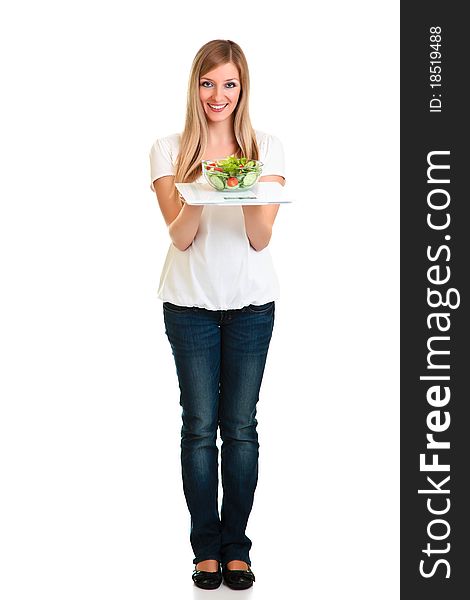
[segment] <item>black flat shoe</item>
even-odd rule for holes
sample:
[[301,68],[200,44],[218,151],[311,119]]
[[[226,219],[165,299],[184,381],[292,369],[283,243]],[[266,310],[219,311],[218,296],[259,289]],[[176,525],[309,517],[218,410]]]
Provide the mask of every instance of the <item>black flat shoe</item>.
[[227,565],[224,565],[222,569],[222,574],[225,584],[232,589],[237,590],[246,589],[252,586],[255,580],[255,576],[251,569],[249,565],[247,570],[232,570],[227,568]]
[[205,589],[216,589],[221,585],[222,581],[222,576],[219,563],[219,569],[215,572],[204,571],[195,569],[192,575],[192,578],[196,586]]

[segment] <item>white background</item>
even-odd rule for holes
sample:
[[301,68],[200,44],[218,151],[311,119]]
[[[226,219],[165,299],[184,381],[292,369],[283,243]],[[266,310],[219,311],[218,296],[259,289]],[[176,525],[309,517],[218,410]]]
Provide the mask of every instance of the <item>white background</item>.
[[251,116],[254,127],[278,136],[284,144],[288,181],[295,204],[281,206],[270,245],[282,287],[259,405],[260,477],[247,533],[253,541],[251,559],[257,582],[247,594],[263,600],[273,597],[329,599],[394,600],[399,596],[398,380],[399,304],[399,2],[384,1],[206,3],[194,2],[68,2],[13,2],[0,14],[1,81],[1,357],[1,596],[6,600],[39,598],[76,600],[228,597],[236,593],[223,586],[216,592],[199,591],[191,582],[193,553],[189,541],[189,517],[182,490],[179,449],[181,411],[177,378],[156,290],[169,239],[156,199],[150,190],[148,152],[155,138],[183,130],[188,75],[194,54],[207,41],[221,37],[239,42],[247,57],[252,81]]

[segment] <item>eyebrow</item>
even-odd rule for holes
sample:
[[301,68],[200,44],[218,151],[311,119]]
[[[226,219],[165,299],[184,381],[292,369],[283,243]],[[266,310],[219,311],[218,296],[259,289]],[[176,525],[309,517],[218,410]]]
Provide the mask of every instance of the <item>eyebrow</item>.
[[[236,78],[231,78],[224,81],[225,82],[232,81],[234,80],[238,81],[238,79]],[[206,79],[206,80],[214,82],[212,81],[215,81],[209,78],[203,77],[202,77],[199,79]]]

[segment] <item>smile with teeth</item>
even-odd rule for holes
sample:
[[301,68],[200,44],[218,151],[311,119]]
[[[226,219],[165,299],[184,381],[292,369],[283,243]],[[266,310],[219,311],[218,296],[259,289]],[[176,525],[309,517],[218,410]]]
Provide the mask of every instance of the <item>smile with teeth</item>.
[[214,111],[216,112],[220,112],[229,104],[212,104],[208,103],[209,107]]

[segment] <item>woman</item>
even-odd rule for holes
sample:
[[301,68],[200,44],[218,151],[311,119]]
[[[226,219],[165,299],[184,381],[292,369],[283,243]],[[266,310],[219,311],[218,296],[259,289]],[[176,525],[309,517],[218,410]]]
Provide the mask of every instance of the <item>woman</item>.
[[[171,346],[179,382],[182,411],[181,456],[183,487],[191,518],[190,540],[195,556],[192,578],[197,586],[207,589],[217,588],[223,579],[233,590],[251,587],[254,580],[249,553],[252,543],[245,533],[257,483],[259,446],[256,428],[256,407],[274,322],[275,302],[280,292],[268,247],[279,205],[243,206],[188,206],[175,188],[174,182],[202,182],[201,161],[235,154],[264,162],[262,181],[277,181],[284,185],[284,160],[282,146],[277,138],[253,129],[249,117],[249,74],[246,59],[240,47],[230,40],[214,40],[204,45],[195,56],[190,75],[184,133],[157,139],[150,150],[151,188],[156,194],[171,240],[160,281],[158,297],[163,300],[165,331]],[[221,433],[221,471],[223,494],[220,518],[218,507],[218,449],[216,443],[218,425]]]

